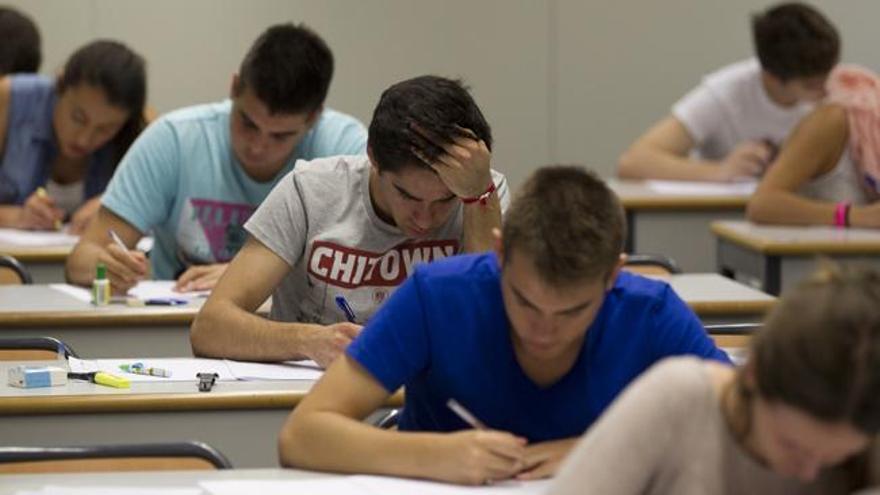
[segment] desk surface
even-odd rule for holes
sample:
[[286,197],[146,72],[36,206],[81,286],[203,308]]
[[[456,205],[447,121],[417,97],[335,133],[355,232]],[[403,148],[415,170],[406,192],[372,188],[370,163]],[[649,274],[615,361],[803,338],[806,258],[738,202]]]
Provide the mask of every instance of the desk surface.
[[185,306],[156,306],[130,307],[121,302],[102,307],[96,307],[46,285],[36,285],[20,286],[0,286],[0,328],[42,327],[61,326],[67,327],[90,326],[111,327],[147,325],[189,325],[192,321],[203,303],[202,299],[195,299]]
[[751,194],[743,193],[736,185],[712,184],[706,187],[712,187],[705,194],[695,193],[677,193],[673,191],[661,191],[651,187],[649,181],[639,181],[611,179],[607,181],[610,188],[618,195],[624,208],[636,210],[689,210],[712,209],[744,209]]
[[[120,303],[102,307],[95,307],[47,285],[32,285],[28,286],[0,286],[0,328],[42,327],[61,326],[65,327],[92,326],[115,328],[122,326],[153,325],[189,325],[203,303],[203,299],[196,299],[186,306],[164,306],[130,307]],[[677,274],[668,279],[671,286],[698,314],[739,313],[763,312],[775,302],[776,298],[716,274]],[[259,311],[267,312],[268,303]]]
[[856,255],[861,254],[880,254],[880,230],[864,229],[844,229],[827,226],[778,226],[754,224],[746,221],[718,221],[711,224],[711,230],[718,237],[758,252],[770,255],[805,255],[828,254]]
[[27,247],[4,244],[0,244],[0,253],[7,254],[12,256],[22,263],[64,263],[67,257],[72,250],[72,246]]
[[775,297],[720,275],[703,273],[704,274],[676,274],[666,279],[679,296],[700,316],[750,314],[762,314],[770,309],[776,302]]
[[[291,409],[301,400],[314,384],[313,380],[284,380],[218,381],[210,392],[198,392],[196,381],[142,382],[132,382],[130,389],[118,389],[72,379],[64,386],[24,389],[9,386],[7,381],[8,369],[24,362],[0,362],[0,416],[8,415],[63,414],[78,413],[205,411],[210,410],[251,409]],[[30,365],[44,364],[67,367],[66,361],[42,361],[26,363]],[[402,402],[397,397],[395,404]]]

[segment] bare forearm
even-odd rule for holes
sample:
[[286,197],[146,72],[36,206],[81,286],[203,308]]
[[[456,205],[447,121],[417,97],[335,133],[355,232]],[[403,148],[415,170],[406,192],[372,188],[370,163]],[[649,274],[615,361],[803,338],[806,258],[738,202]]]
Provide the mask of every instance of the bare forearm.
[[13,205],[2,205],[0,208],[0,227],[17,228],[21,212],[22,207]]
[[98,260],[103,251],[103,247],[86,240],[81,240],[75,247],[67,259],[65,265],[65,276],[68,283],[84,286],[90,286],[95,276],[95,269]]
[[493,248],[493,229],[501,229],[501,211],[500,200],[497,194],[493,193],[488,199],[485,205],[478,202],[463,205],[463,252],[472,253],[488,251]]
[[431,453],[442,435],[434,433],[407,433],[391,430],[383,430],[335,413],[312,411],[302,414],[295,410],[293,414],[298,416],[295,421],[289,421],[282,431],[279,445],[281,465],[309,469],[328,470],[338,472],[378,474],[413,477],[434,477],[430,469],[441,460]]
[[758,223],[801,225],[833,225],[835,204],[812,200],[788,191],[775,189],[771,191],[758,191],[749,201],[746,212],[747,218],[751,221]]
[[279,361],[303,359],[307,357],[303,351],[308,334],[320,330],[319,326],[302,323],[285,323],[272,321],[245,310],[228,301],[213,301],[209,299],[194,321],[191,330],[191,343],[194,354],[200,356],[256,361]]
[[718,180],[718,175],[720,163],[712,161],[698,161],[662,150],[646,149],[636,149],[629,150],[621,156],[618,166],[618,176],[627,179],[655,179],[678,180],[711,181]]

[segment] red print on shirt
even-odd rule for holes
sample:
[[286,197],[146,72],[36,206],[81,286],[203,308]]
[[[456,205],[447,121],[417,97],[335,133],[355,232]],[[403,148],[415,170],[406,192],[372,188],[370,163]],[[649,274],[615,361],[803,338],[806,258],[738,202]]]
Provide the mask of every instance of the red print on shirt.
[[458,240],[439,240],[409,241],[396,246],[386,252],[373,252],[356,249],[334,243],[323,241],[314,241],[308,261],[308,273],[319,280],[335,286],[349,289],[364,286],[384,286],[395,287],[401,284],[409,275],[417,263],[432,261],[454,255],[458,248]]

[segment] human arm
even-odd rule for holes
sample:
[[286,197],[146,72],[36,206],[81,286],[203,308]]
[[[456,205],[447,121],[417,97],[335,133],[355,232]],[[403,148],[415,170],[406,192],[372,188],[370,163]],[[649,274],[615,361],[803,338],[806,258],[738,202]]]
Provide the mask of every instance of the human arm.
[[494,183],[490,166],[491,162],[491,152],[485,142],[468,129],[461,129],[462,135],[452,137],[448,142],[414,126],[414,135],[422,136],[425,145],[438,147],[441,151],[433,161],[426,158],[424,153],[414,149],[415,153],[438,174],[450,191],[461,199],[482,198],[463,204],[463,230],[462,243],[463,251],[467,253],[490,251],[493,246],[493,229],[501,229],[502,208],[500,187],[495,184],[495,190],[483,197]]
[[70,223],[70,233],[72,234],[79,235],[83,233],[91,220],[96,216],[101,204],[101,195],[97,195],[85,201],[71,216]]
[[[143,234],[128,222],[105,207],[101,206],[95,218],[90,222],[64,264],[67,282],[84,286],[90,285],[95,276],[96,265],[102,262],[107,268],[107,275],[114,293],[124,294],[140,280],[147,276],[147,262],[145,254],[133,248],[141,238]],[[127,249],[118,246],[109,234],[110,230],[115,231]]]
[[382,405],[390,394],[373,376],[348,355],[334,363],[301,403],[295,408],[282,429],[279,441],[280,462],[284,466],[349,473],[363,473],[433,479],[462,484],[482,484],[488,481],[510,478],[521,470],[524,440],[505,432],[478,430],[465,430],[453,433],[409,432],[380,429],[362,422],[364,417]]
[[660,179],[726,182],[758,175],[763,171],[772,153],[772,149],[765,143],[748,141],[741,143],[721,161],[701,160],[691,159],[688,155],[696,145],[696,141],[686,127],[677,117],[670,115],[656,124],[630,146],[621,156],[618,163],[618,174],[621,178],[632,179]]
[[27,230],[57,230],[61,225],[65,212],[56,206],[54,200],[47,195],[44,190],[39,189],[28,197],[23,205],[6,205],[0,206],[0,227],[8,227]]
[[[762,180],[747,206],[746,215],[752,222],[803,225],[818,224],[834,225],[836,203],[807,198],[798,193],[799,189],[811,180],[833,170],[843,154],[848,140],[848,127],[845,109],[839,105],[829,104],[816,109],[799,124]],[[852,226],[880,228],[880,205],[851,206],[849,219]]]
[[282,322],[272,321],[255,314],[256,309],[267,299],[291,269],[287,262],[253,237],[249,238],[232,261],[193,322],[190,336],[193,353],[198,356],[219,357],[255,361],[280,361],[302,359],[312,359],[325,368],[342,352],[360,330],[360,326],[346,322],[327,326],[294,322]]

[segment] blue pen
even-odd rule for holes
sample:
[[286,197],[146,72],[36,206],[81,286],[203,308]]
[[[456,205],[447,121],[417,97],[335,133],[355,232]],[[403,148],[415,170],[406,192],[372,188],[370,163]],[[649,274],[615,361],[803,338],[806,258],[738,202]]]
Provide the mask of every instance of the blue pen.
[[189,301],[185,299],[175,298],[152,298],[144,301],[145,306],[146,305],[175,306],[178,305],[185,305],[189,303]]
[[352,323],[356,323],[356,317],[352,309],[346,299],[341,295],[335,296],[335,301],[340,310],[345,314],[347,320]]

